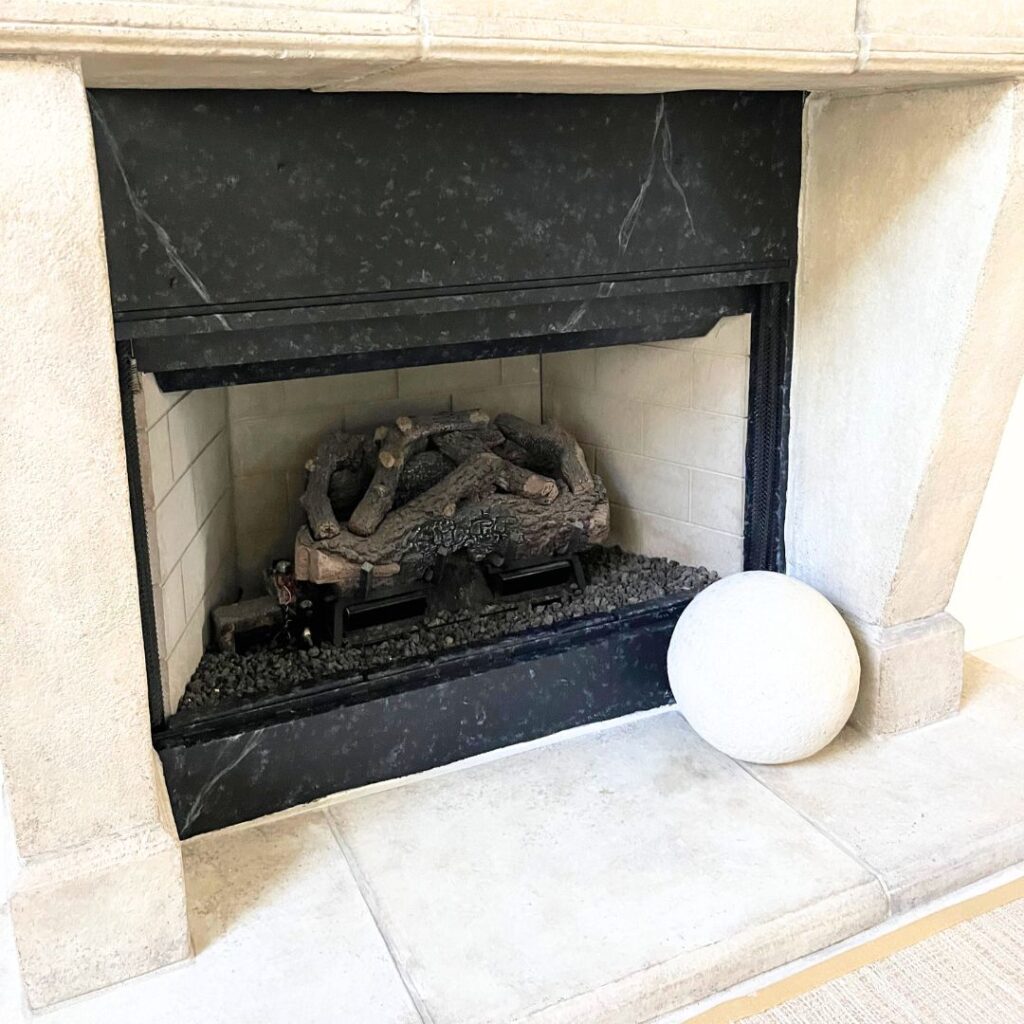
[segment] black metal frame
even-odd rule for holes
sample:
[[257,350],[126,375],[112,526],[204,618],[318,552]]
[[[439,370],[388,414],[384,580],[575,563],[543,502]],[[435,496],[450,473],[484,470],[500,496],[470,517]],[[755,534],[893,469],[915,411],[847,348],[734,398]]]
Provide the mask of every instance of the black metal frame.
[[762,287],[753,313],[752,326],[747,435],[744,550],[744,569],[785,572],[785,517],[788,468],[789,407],[792,360],[793,309],[791,282],[781,282]]

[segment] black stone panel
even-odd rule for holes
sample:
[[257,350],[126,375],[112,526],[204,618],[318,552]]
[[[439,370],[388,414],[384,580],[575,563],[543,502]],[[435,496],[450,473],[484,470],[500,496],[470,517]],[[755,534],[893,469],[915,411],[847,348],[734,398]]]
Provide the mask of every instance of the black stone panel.
[[[155,372],[164,391],[475,359],[486,359],[569,349],[704,335],[724,316],[752,311],[756,300],[756,287],[726,286],[696,290],[683,287],[665,292],[659,280],[634,289],[565,288],[540,290],[545,294],[529,293],[530,303],[471,303],[452,296],[443,303],[417,301],[380,303],[384,311],[365,304],[330,308],[333,318],[307,318],[308,310],[297,310],[287,324],[264,325],[259,314],[228,314],[221,317],[233,323],[230,332],[153,335],[141,331],[130,343],[138,370]],[[764,278],[763,270],[733,275],[744,281]],[[158,321],[121,326],[154,329]],[[692,284],[693,278],[674,279],[675,283]]]
[[382,673],[361,684],[307,696],[158,732],[153,738],[162,761],[175,820],[183,839],[369,783],[395,778],[573,727],[671,703],[665,664],[668,640],[687,599],[677,597],[521,636],[437,660],[432,664]]
[[794,261],[801,150],[801,93],[695,92],[643,96],[334,94],[283,91],[99,90],[91,93],[114,312],[270,303],[287,306],[317,297],[429,289],[463,292],[477,285],[667,272],[671,270]]

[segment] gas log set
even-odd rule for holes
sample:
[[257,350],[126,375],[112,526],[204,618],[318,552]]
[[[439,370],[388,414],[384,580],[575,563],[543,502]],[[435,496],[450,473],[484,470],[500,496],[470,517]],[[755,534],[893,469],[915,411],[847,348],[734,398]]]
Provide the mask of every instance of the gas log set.
[[716,577],[707,570],[600,546],[609,537],[610,509],[605,486],[590,470],[577,440],[556,424],[539,425],[506,413],[493,417],[478,410],[399,419],[370,433],[328,431],[306,466],[306,487],[301,499],[306,521],[296,535],[293,560],[279,560],[267,571],[267,594],[213,610],[214,651],[206,653],[189,683],[179,713],[185,715],[312,686],[324,679],[363,675],[389,666],[429,660],[450,651],[672,595],[693,595]]
[[576,440],[556,426],[539,426],[505,413],[492,420],[480,411],[419,418],[399,417],[394,424],[368,435],[333,432],[324,439],[308,469],[308,483],[302,502],[310,524],[296,539],[295,573],[298,579],[336,586],[346,592],[385,578],[398,584],[426,578],[438,560],[463,551],[473,562],[514,568],[557,556],[571,556],[608,537],[609,507],[605,489],[589,470]]

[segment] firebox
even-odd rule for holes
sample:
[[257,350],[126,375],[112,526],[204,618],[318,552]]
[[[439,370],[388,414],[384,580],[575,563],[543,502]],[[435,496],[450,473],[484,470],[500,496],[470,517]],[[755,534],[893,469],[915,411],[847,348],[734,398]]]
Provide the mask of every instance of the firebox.
[[795,93],[698,92],[634,96],[340,94],[96,90],[91,95],[115,323],[153,731],[181,837],[580,725],[669,703],[664,657],[674,621],[716,575],[744,569],[782,570],[789,383],[803,95]]

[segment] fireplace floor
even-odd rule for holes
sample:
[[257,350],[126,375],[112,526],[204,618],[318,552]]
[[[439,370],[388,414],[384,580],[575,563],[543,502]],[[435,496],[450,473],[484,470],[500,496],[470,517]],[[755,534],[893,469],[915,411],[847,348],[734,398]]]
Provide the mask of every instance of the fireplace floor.
[[[847,730],[831,748],[807,762],[767,770],[734,763],[701,743],[672,708],[649,712],[478,758],[410,780],[383,784],[257,823],[202,836],[183,845],[196,959],[190,964],[127,983],[46,1014],[49,1024],[179,1024],[184,1020],[215,1020],[220,1024],[341,1019],[378,1024],[632,1023],[655,1019],[758,974],[839,943],[863,943],[918,918],[941,901],[964,899],[963,887],[1024,864],[1024,642],[967,659],[965,704],[958,717],[906,735],[874,741]],[[0,943],[0,1021],[21,1019],[7,931]]]
[[429,591],[427,613],[419,619],[366,628],[341,637],[337,643],[297,649],[270,644],[242,653],[206,652],[185,689],[179,710],[168,722],[172,728],[207,713],[241,706],[248,702],[293,693],[323,684],[324,680],[357,681],[383,669],[427,665],[437,658],[535,630],[551,628],[673,596],[692,597],[718,577],[707,568],[684,565],[669,559],[628,552],[620,547],[594,547],[581,553],[579,561],[587,582],[582,591],[570,586],[544,589],[501,600],[493,598],[478,567],[456,562],[442,585]]

